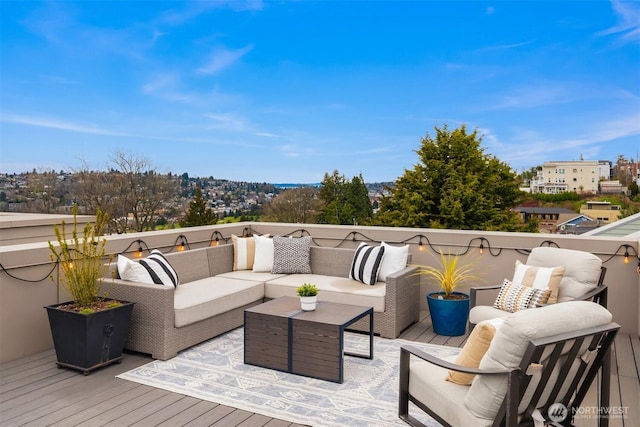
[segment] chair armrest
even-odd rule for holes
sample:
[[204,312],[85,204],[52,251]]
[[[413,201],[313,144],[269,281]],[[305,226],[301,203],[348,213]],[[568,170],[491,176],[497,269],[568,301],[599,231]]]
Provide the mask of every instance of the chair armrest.
[[470,309],[476,306],[476,302],[477,294],[478,291],[491,290],[501,289],[502,284],[499,285],[495,285],[484,287],[471,287],[470,290]]
[[459,365],[439,358],[423,351],[413,346],[410,345],[406,346],[401,346],[401,361],[404,354],[411,355],[435,365],[446,369],[464,373],[480,375],[505,375],[512,371],[508,369],[494,369],[490,370],[475,368],[471,368]]

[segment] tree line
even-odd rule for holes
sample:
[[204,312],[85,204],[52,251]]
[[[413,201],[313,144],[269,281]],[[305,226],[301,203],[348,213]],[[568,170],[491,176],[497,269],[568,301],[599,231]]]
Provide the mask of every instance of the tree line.
[[[273,198],[261,198],[249,219],[275,222],[394,226],[432,228],[514,231],[538,231],[536,222],[524,224],[513,208],[522,202],[526,195],[519,188],[521,179],[505,162],[492,155],[486,154],[481,146],[482,139],[476,131],[468,132],[465,124],[453,130],[446,126],[436,127],[433,135],[427,133],[416,150],[417,162],[394,181],[393,185],[385,187],[379,200],[370,196],[362,174],[349,178],[337,170],[325,174],[318,187],[306,186],[283,190]],[[86,167],[76,171],[75,201],[90,214],[99,208],[110,216],[109,231],[116,233],[151,230],[173,209],[182,227],[215,224],[220,219],[211,208],[209,196],[201,190],[206,182],[197,179],[194,186],[186,173],[180,176],[158,173],[147,159],[129,153],[117,152],[110,157],[110,168],[106,171],[91,171]],[[46,175],[33,185],[46,203],[53,203],[53,196],[44,190],[53,186]],[[179,201],[180,195],[190,197],[189,205],[181,208]],[[256,184],[256,190],[268,188],[277,194],[276,188]]]

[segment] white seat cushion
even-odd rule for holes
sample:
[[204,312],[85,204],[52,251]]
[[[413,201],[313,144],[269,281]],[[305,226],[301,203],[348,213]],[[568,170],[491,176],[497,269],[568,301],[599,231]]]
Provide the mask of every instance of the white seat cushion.
[[251,281],[264,282],[286,276],[283,274],[275,274],[268,272],[254,272],[250,270],[237,270],[239,271],[234,271],[222,273],[217,275],[217,277],[221,277],[242,280],[247,280]]
[[174,302],[174,323],[177,328],[187,325],[215,316],[256,301],[264,299],[264,286],[262,282],[240,280],[218,277],[210,277],[182,284],[175,289]]
[[367,285],[355,280],[347,278],[321,275],[315,274],[292,274],[265,282],[265,298],[269,298],[273,299],[283,296],[296,296],[296,288],[304,283],[308,283],[315,284],[319,290],[318,297],[318,301],[325,301],[369,307],[373,307],[375,312],[384,312],[385,308],[386,283],[382,282],[378,282],[373,285]]
[[505,318],[511,314],[511,313],[496,308],[492,306],[475,306],[470,310],[469,315],[469,319],[470,323],[474,324],[478,324],[482,321],[497,318]]
[[[453,426],[488,426],[492,425],[492,420],[479,418],[472,414],[464,404],[464,397],[470,389],[470,386],[456,384],[445,380],[449,372],[445,369],[411,356],[410,371],[409,392],[421,402],[428,402],[428,407]],[[444,359],[453,362],[456,356]]]
[[[518,311],[506,317],[503,324],[498,329],[485,356],[481,360],[480,369],[509,369],[518,367],[530,340],[547,337],[559,334],[611,323],[612,315],[606,309],[598,304],[587,301],[571,301],[566,303],[550,305],[540,308]],[[477,376],[465,398],[465,404],[471,413],[478,417],[490,419],[495,417],[506,394],[506,377]]]

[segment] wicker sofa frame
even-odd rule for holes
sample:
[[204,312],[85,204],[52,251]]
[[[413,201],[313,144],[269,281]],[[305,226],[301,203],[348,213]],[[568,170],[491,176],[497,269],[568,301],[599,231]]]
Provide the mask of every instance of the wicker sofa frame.
[[[174,290],[169,287],[126,281],[117,278],[109,281],[109,297],[136,302],[131,321],[129,335],[125,345],[125,349],[150,354],[154,359],[166,360],[175,356],[180,351],[243,325],[245,309],[264,302],[264,297],[246,305],[195,323],[177,328],[174,324]],[[374,313],[374,332],[382,337],[395,338],[407,327],[419,320],[419,278],[414,274],[417,267],[407,267],[388,276],[386,282],[385,311]],[[183,283],[232,271],[233,263],[233,244],[217,246],[166,254],[167,258],[178,274]],[[310,257],[311,268],[314,274],[344,277],[348,276],[354,249],[318,247],[312,245]],[[360,321],[351,326],[356,330],[368,331],[368,322]]]

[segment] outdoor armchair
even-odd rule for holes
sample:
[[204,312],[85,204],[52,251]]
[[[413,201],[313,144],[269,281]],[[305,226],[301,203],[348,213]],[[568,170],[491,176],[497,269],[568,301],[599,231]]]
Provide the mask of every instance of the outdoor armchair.
[[[424,411],[445,426],[475,426],[480,427],[533,425],[536,418],[541,423],[552,421],[565,425],[572,421],[596,376],[601,371],[598,407],[591,413],[604,414],[609,404],[610,382],[610,347],[620,326],[611,322],[612,316],[605,308],[593,302],[575,301],[533,310],[523,310],[508,316],[498,328],[478,367],[468,367],[457,364],[457,360],[443,360],[410,346],[402,346],[400,358],[399,417],[412,426],[422,426],[417,413]],[[476,375],[469,385],[458,384],[447,380],[450,370]],[[599,427],[607,426],[607,417],[599,417]]]
[[[548,281],[551,295],[549,303],[558,303],[570,301],[592,301],[607,307],[607,286],[603,283],[606,271],[600,258],[588,252],[575,250],[550,247],[537,247],[532,250],[525,264],[516,261],[516,269],[513,282],[523,278],[523,274],[528,278],[524,280],[543,282]],[[505,284],[485,287],[471,287],[470,292],[470,302],[469,323],[471,328],[481,321],[507,316],[518,308],[514,307],[510,310],[497,302],[492,305],[478,305],[478,294],[482,292],[501,289]],[[529,307],[540,307],[547,304],[531,302]],[[537,278],[530,276],[538,270]],[[518,275],[518,268],[526,273]]]

